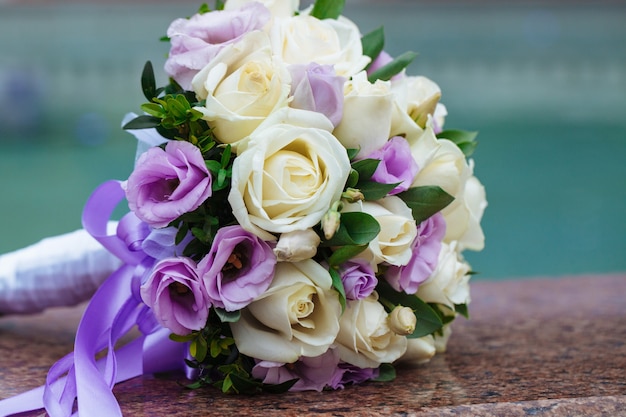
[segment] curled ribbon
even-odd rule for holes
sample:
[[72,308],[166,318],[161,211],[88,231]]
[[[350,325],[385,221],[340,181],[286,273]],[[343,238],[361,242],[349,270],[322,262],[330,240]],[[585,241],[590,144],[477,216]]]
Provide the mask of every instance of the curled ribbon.
[[[122,417],[122,411],[111,389],[115,384],[146,373],[185,369],[186,344],[169,341],[169,331],[157,324],[152,313],[139,296],[140,279],[144,272],[155,260],[140,249],[137,233],[137,222],[132,219],[123,219],[118,226],[117,235],[107,234],[107,223],[116,207],[125,197],[120,181],[108,181],[96,189],[87,202],[83,214],[83,227],[108,250],[124,262],[120,268],[105,280],[89,302],[77,329],[74,352],[67,355],[50,368],[45,385],[11,398],[0,401],[0,416],[6,416],[44,408],[51,417]],[[136,324],[143,334],[117,350],[114,345]],[[96,354],[107,348],[107,355],[99,360],[95,360]]]

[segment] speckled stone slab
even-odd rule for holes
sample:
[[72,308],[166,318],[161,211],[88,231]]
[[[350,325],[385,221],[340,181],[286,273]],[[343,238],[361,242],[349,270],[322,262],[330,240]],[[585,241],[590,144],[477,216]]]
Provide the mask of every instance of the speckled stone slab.
[[[447,353],[437,356],[428,364],[398,369],[398,378],[392,383],[370,383],[333,392],[313,392],[258,396],[226,396],[213,389],[190,391],[180,388],[181,375],[143,376],[118,384],[114,390],[125,416],[289,416],[312,415],[335,416],[423,416],[580,416],[626,416],[626,275],[604,275],[492,282],[479,280],[472,284],[471,320],[457,319]],[[54,309],[37,316],[0,318],[0,399],[43,384],[48,367],[71,350],[74,333],[82,308]],[[41,416],[42,411],[24,415]]]

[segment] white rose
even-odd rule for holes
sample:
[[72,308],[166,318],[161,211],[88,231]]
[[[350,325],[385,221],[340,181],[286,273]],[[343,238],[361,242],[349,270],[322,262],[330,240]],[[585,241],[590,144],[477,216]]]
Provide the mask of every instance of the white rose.
[[361,211],[371,215],[377,220],[380,226],[380,232],[369,244],[367,249],[357,256],[367,260],[376,270],[376,265],[384,262],[391,265],[399,266],[406,265],[412,257],[412,244],[417,234],[417,228],[410,208],[399,197],[389,196],[377,201],[366,201],[354,204],[346,204],[343,212]]
[[349,300],[340,321],[340,330],[337,336],[337,348],[341,360],[361,368],[368,368],[377,367],[382,363],[390,363],[401,357],[405,353],[407,345],[407,338],[396,334],[388,327],[388,315],[383,306],[379,303],[377,294],[375,292],[368,297],[360,300]]
[[321,114],[308,111],[285,108],[271,117],[251,136],[249,141],[233,163],[231,190],[228,198],[234,215],[243,228],[252,232],[266,240],[274,240],[270,233],[283,233],[311,228],[320,221],[333,202],[339,199],[351,168],[347,152],[330,132],[333,124]]
[[464,188],[465,184],[471,173],[470,169],[465,156],[456,144],[446,139],[437,139],[431,125],[427,125],[420,138],[411,144],[411,152],[420,169],[413,182],[412,186],[439,186],[445,191],[453,197],[458,197]]
[[428,335],[423,337],[410,339],[407,340],[407,349],[404,355],[402,356],[401,361],[413,364],[420,364],[428,362],[436,353],[435,341],[432,335]]
[[332,280],[328,271],[312,259],[297,263],[282,262],[276,265],[275,275],[271,285],[266,292],[241,311],[241,319],[230,325],[235,341],[240,352],[257,359],[285,363],[293,363],[301,356],[314,357],[323,354],[334,342],[339,330],[339,319],[341,308],[337,294],[332,288]]
[[268,37],[264,32],[254,31],[246,34],[239,42],[225,46],[214,59],[193,78],[192,85],[197,97],[207,100],[204,106],[196,108],[208,122],[219,141],[230,144],[236,149],[236,144],[255,130],[264,119],[278,109],[287,106],[291,80],[290,75],[285,65],[273,56]]
[[430,116],[434,115],[438,103],[441,96],[441,91],[438,85],[428,78],[421,76],[405,76],[397,79],[392,82],[392,89],[400,105],[413,121],[419,126],[424,128]]
[[453,310],[455,305],[467,304],[470,302],[469,281],[470,277],[469,273],[470,269],[469,265],[461,259],[457,250],[456,241],[449,244],[443,242],[438,260],[438,264],[435,270],[428,280],[421,284],[416,295],[424,301],[428,303],[435,303],[444,305]]
[[447,324],[443,326],[441,335],[437,334],[434,335],[434,346],[437,353],[443,353],[446,351],[448,342],[452,332],[451,324]]
[[381,148],[390,138],[391,125],[396,113],[396,103],[389,82],[378,80],[373,84],[368,81],[366,73],[362,72],[355,75],[352,80],[347,82],[344,89],[343,118],[333,133],[347,149],[360,149],[359,155],[364,157],[372,152]]
[[297,262],[311,258],[316,255],[318,246],[321,240],[318,234],[312,229],[308,229],[304,230],[298,230],[281,234],[281,235],[277,244],[273,251],[279,262]]
[[320,20],[305,13],[285,19],[276,19],[270,31],[271,42],[273,50],[288,64],[306,64],[313,62],[322,65],[332,65],[338,75],[348,78],[365,68],[371,59],[363,55],[360,32],[357,26],[352,22],[344,17]]
[[283,18],[293,16],[299,8],[300,0],[228,0],[224,6],[224,10],[235,10],[240,8],[246,4],[255,1],[260,3],[270,10],[273,16]]
[[[484,187],[476,177],[472,175],[466,181],[463,189],[452,203],[443,210],[442,213],[446,221],[446,234],[444,238],[445,242],[457,241],[459,251],[467,249],[476,250],[482,250],[484,246],[485,237],[480,224],[484,211],[487,206],[486,195]],[[473,170],[473,160],[470,160],[470,174]]]

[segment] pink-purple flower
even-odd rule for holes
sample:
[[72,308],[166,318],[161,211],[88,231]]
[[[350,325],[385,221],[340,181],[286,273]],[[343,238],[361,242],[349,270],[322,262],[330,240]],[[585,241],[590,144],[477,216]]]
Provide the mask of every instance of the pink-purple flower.
[[299,379],[290,389],[290,391],[303,391],[312,390],[321,391],[327,386],[338,385],[342,379],[343,372],[339,367],[339,354],[333,349],[329,349],[322,355],[315,357],[302,357],[293,364],[286,364],[268,361],[261,361],[256,364],[252,371],[252,376],[263,381],[265,384],[280,384],[295,379]]
[[174,257],[162,260],[155,265],[150,273],[146,282],[142,285],[140,290],[142,299],[147,306],[151,308],[157,321],[164,327],[179,335],[185,335],[190,333],[194,330],[200,330],[205,326],[208,315],[209,306],[207,296],[202,284],[196,273],[196,265],[193,260],[183,257]]
[[412,156],[410,147],[407,141],[402,137],[396,136],[387,141],[384,146],[368,155],[367,158],[376,159],[380,160],[378,167],[372,176],[372,180],[385,184],[390,184],[399,183],[388,195],[394,195],[407,190],[411,185],[419,170],[419,168]]
[[223,308],[227,311],[236,311],[246,306],[257,297],[265,292],[271,284],[276,263],[276,258],[270,245],[255,235],[245,230],[238,225],[220,228],[216,235],[210,250],[207,254],[198,264],[198,274],[202,279],[210,301],[214,306]]
[[356,258],[346,262],[339,267],[339,271],[347,299],[354,300],[362,299],[368,297],[374,290],[378,282],[372,267],[367,260]]
[[270,18],[270,12],[266,7],[257,2],[251,2],[246,4],[238,10],[218,11],[202,14],[197,14],[188,19],[177,19],[173,21],[168,29],[167,34],[171,42],[171,48],[164,68],[167,73],[186,90],[192,90],[191,82],[193,78],[224,46],[237,41],[246,33],[263,28]]
[[446,226],[442,213],[437,213],[418,225],[417,235],[412,245],[412,257],[408,264],[404,266],[391,266],[386,270],[385,278],[390,285],[397,291],[403,291],[409,294],[413,294],[417,292],[419,285],[428,279],[436,268],[441,247],[441,243],[445,234]]
[[137,217],[152,226],[157,228],[164,227],[183,214],[196,210],[212,193],[212,179],[199,149],[191,143],[183,141],[169,141],[163,150],[160,146],[151,148],[138,159],[135,169],[123,185],[130,209],[135,213]]
[[302,64],[289,65],[289,69],[292,79],[291,96],[293,97],[289,107],[313,111],[324,114],[336,127],[341,120],[343,115],[343,104],[344,96],[343,89],[346,78],[337,75],[332,65],[320,65],[316,63],[311,63],[306,65]]

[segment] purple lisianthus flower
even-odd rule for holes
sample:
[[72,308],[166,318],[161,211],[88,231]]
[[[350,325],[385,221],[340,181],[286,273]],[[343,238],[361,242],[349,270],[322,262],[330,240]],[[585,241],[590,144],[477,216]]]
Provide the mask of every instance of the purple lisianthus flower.
[[371,179],[379,183],[388,184],[400,183],[393,190],[389,192],[389,195],[394,195],[407,190],[411,185],[419,170],[419,168],[412,156],[409,144],[404,138],[397,136],[388,140],[382,148],[373,152],[366,157],[368,158],[381,160]]
[[198,263],[198,273],[204,283],[209,299],[214,306],[223,308],[228,311],[236,311],[246,306],[257,297],[267,290],[272,281],[276,262],[276,258],[270,245],[255,235],[245,230],[239,225],[224,227],[218,230],[211,248],[205,257]]
[[346,295],[346,298],[350,300],[358,300],[368,297],[374,290],[378,282],[372,267],[366,260],[360,259],[353,259],[346,262],[340,266],[339,271]]
[[130,210],[134,212],[138,218],[156,228],[164,227],[181,215],[194,210],[200,206],[212,193],[211,185],[212,179],[199,149],[191,143],[182,141],[172,141],[167,143],[164,150],[159,147],[151,148],[138,159],[135,169],[123,185]]
[[419,285],[429,278],[437,266],[441,243],[445,234],[446,228],[445,221],[441,213],[437,213],[419,224],[417,230],[417,235],[412,246],[412,257],[408,264],[403,266],[391,266],[386,270],[385,278],[390,285],[397,291],[403,291],[409,294],[413,294],[417,292]]
[[340,123],[343,113],[343,104],[344,96],[343,89],[346,78],[336,75],[334,68],[330,65],[320,65],[316,63],[305,64],[300,65],[296,64],[288,66],[292,77],[291,95],[293,99],[290,104],[290,107],[300,109],[313,111],[324,114],[336,127]]
[[290,380],[299,379],[290,389],[290,391],[309,391],[311,390],[322,391],[326,386],[337,385],[343,374],[343,370],[338,369],[339,359],[339,355],[334,349],[330,349],[323,354],[317,357],[302,357],[293,364],[286,364],[268,361],[259,361],[252,370],[252,376],[268,384],[280,384]]
[[354,365],[346,363],[339,363],[337,375],[341,377],[336,379],[337,380],[328,385],[334,389],[343,389],[346,385],[363,383],[363,382],[377,378],[379,375],[379,368],[360,368]]
[[251,31],[262,29],[271,17],[268,9],[259,2],[249,2],[237,10],[225,10],[195,15],[188,19],[177,19],[173,21],[168,29],[167,34],[171,42],[171,48],[164,69],[182,87],[187,90],[192,90],[191,82],[193,78],[224,46],[237,41],[245,34]]
[[141,297],[145,304],[151,308],[157,321],[164,327],[179,335],[185,335],[194,330],[200,330],[205,326],[208,315],[208,298],[201,282],[196,272],[196,265],[193,260],[183,257],[163,259],[154,266],[146,281],[140,288]]

